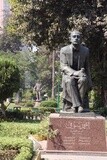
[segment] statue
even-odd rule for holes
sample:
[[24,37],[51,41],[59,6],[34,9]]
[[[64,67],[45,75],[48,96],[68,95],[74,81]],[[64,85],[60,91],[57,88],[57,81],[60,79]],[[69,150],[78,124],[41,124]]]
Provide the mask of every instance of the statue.
[[35,85],[33,89],[34,89],[35,92],[36,90],[36,101],[41,101],[41,88],[42,90],[41,86],[41,82],[38,80]]
[[63,97],[63,104],[64,102],[63,111],[71,112],[73,113],[80,112],[78,113],[84,112],[85,105],[87,105],[89,111],[88,97],[88,93],[92,88],[92,84],[90,72],[89,63],[89,49],[83,45],[81,43],[81,34],[79,31],[75,30],[71,32],[70,35],[71,44],[61,48],[60,55],[60,65],[62,73],[62,79]]

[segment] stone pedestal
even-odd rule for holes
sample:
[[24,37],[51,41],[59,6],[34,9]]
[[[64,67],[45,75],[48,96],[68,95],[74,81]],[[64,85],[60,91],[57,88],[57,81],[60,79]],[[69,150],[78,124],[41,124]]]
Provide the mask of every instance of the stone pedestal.
[[36,101],[34,107],[35,108],[37,108],[41,103],[41,101]]
[[79,114],[78,113],[74,115],[73,116],[69,114],[51,114],[50,117],[50,130],[49,132],[50,138],[48,138],[47,145],[47,150],[61,150],[72,151],[70,150],[79,151],[102,151],[106,152],[107,151],[106,147],[106,143],[105,124],[105,118],[101,116],[97,116],[94,114],[90,115],[90,113],[86,114],[87,113]]

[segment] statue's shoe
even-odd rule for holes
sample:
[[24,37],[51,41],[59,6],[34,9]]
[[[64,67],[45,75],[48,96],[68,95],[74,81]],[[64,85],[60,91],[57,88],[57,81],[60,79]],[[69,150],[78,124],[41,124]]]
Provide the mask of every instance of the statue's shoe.
[[82,113],[84,109],[82,108],[84,107],[79,106],[78,109],[78,113]]
[[75,108],[72,108],[72,107],[68,109],[67,108],[66,112],[75,113],[76,113]]

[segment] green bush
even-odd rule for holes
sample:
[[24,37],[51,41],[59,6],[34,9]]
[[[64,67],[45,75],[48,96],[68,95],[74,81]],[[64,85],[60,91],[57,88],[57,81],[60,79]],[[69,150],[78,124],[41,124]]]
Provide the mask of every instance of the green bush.
[[55,113],[56,112],[56,108],[52,107],[47,107],[39,106],[38,108],[34,108],[30,107],[26,108],[28,107],[23,107],[20,109],[15,110],[17,109],[7,109],[6,112],[6,116],[8,120],[21,120],[26,119],[26,117],[29,119],[33,119],[33,117],[41,116],[39,117],[43,116],[41,117],[46,116],[47,116],[51,113]]
[[13,160],[16,156],[18,152],[17,150],[0,150],[0,160],[6,160],[8,156],[8,160]]
[[107,108],[105,107],[101,108],[103,107],[97,109],[97,113],[98,113],[103,116],[106,117],[107,117]]
[[49,107],[53,108],[57,108],[57,102],[54,100],[49,100],[45,101],[42,101],[40,105],[40,106],[44,107],[48,107],[49,109]]
[[[10,150],[17,151],[15,152],[19,154],[16,154],[14,160],[31,160],[33,155],[33,149],[32,142],[30,140],[26,139],[30,134],[34,135],[38,135],[39,137],[46,138],[48,133],[48,119],[46,119],[40,122],[41,123],[35,122],[31,122],[33,123],[27,122],[27,123],[22,121],[18,122],[13,122],[15,121],[10,122],[2,121],[0,124],[0,150],[3,151],[5,150],[6,151]],[[6,155],[4,152],[4,156]],[[11,154],[9,155],[11,156]],[[11,157],[9,158],[11,159]],[[2,154],[3,156],[3,153]]]
[[34,105],[35,104],[31,101],[27,101],[25,105],[25,107],[33,107]]
[[48,136],[49,124],[49,122],[48,118],[45,118],[44,120],[40,122],[39,129],[37,133],[33,135],[36,139],[41,140],[46,140]]
[[30,160],[32,158],[33,154],[33,147],[32,142],[26,139],[17,138],[5,137],[1,137],[0,140],[0,150],[12,150],[10,149],[14,150],[18,150],[19,154],[17,154],[14,160]]
[[6,118],[9,120],[21,120],[26,119],[26,117],[29,119],[33,119],[33,117],[41,116],[41,113],[42,115],[45,111],[45,110],[53,113],[54,112],[54,108],[49,108],[49,109],[44,107],[44,110],[43,110],[36,108],[32,108],[28,107],[30,108],[24,107],[19,110],[17,109],[18,110],[14,109],[16,110],[12,109],[10,109],[6,110]]
[[22,120],[23,118],[23,114],[24,116],[23,112],[22,112],[19,110],[14,110],[8,111],[7,109],[6,113],[6,117],[9,119],[18,119]]
[[32,100],[33,96],[33,93],[31,89],[27,89],[27,91],[26,89],[23,95],[23,97],[27,103],[28,100]]
[[21,147],[20,152],[16,157],[14,160],[31,160],[33,153],[31,149],[32,148],[25,147]]
[[5,136],[9,137],[13,137],[11,138],[15,137],[19,137],[23,138],[24,137],[28,137],[28,135],[37,133],[39,130],[39,126],[38,122],[34,123],[36,122],[29,123],[31,122],[24,123],[26,122],[1,122],[0,125],[0,137],[7,137]]
[[101,108],[103,103],[101,98],[101,94],[98,92],[94,90],[92,90],[89,94],[89,99],[91,111],[92,109],[94,111],[100,109]]
[[51,113],[55,113],[55,108],[51,107],[41,107],[43,106],[39,107],[39,112],[43,114],[45,114],[47,112]]

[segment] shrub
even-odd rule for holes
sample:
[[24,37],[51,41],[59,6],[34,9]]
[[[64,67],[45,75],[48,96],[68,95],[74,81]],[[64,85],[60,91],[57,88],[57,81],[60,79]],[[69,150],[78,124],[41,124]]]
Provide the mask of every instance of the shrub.
[[[36,117],[40,116],[41,117],[44,112],[44,110],[41,110],[37,108],[32,108],[28,107],[30,108],[24,107],[19,110],[18,109],[16,110],[10,109],[6,110],[6,116],[7,120],[22,120],[27,118],[28,119],[34,119],[32,118],[36,119],[34,118],[38,119]],[[50,107],[49,111],[51,112],[55,112],[54,111],[53,107],[52,110]],[[46,112],[48,109],[45,108]]]
[[33,153],[31,148],[25,147],[21,147],[20,152],[16,157],[14,160],[30,160],[32,157]]
[[6,113],[6,117],[9,119],[21,119],[19,120],[23,119],[23,114],[24,116],[23,112],[19,111],[21,110],[16,110],[8,111],[7,109]]
[[45,101],[42,101],[40,105],[40,106],[44,107],[48,107],[49,109],[49,107],[53,108],[57,108],[57,102],[54,100],[49,100]]
[[48,135],[49,123],[49,122],[48,118],[45,118],[44,120],[40,122],[39,128],[37,133],[33,135],[36,139],[41,140],[46,140]]
[[107,108],[105,107],[102,108],[102,107],[98,109],[97,108],[97,112],[101,115],[105,117],[107,117]]
[[8,160],[13,160],[16,156],[18,152],[17,150],[0,150],[0,160],[6,160],[8,156]]
[[39,112],[43,114],[45,114],[47,112],[51,113],[55,113],[55,108],[51,107],[41,107],[43,106],[39,107]]
[[3,150],[12,150],[10,149],[14,150],[18,150],[19,154],[17,154],[14,160],[30,160],[32,158],[33,154],[33,147],[32,142],[26,139],[16,138],[5,137],[1,137],[0,140],[0,149]]
[[32,100],[33,96],[32,90],[28,89],[27,89],[23,95],[23,98],[26,100],[24,101]]
[[31,101],[26,101],[28,102],[24,105],[27,107],[33,107],[34,105],[35,104]]
[[19,137],[23,138],[24,137],[28,137],[29,134],[34,134],[38,132],[39,128],[39,124],[36,122],[37,123],[33,122],[34,123],[26,122],[28,123],[20,122],[1,122],[0,125],[0,138],[3,137],[10,137],[14,138],[15,137]]
[[34,108],[30,107],[26,108],[28,107],[23,107],[20,109],[7,109],[6,112],[6,116],[8,120],[22,120],[27,118],[28,119],[33,119],[33,118],[37,120],[37,117],[41,117],[40,120],[45,116],[47,116],[51,113],[55,113],[56,112],[56,108],[50,107],[45,107],[39,106],[38,108]]
[[[45,139],[47,138],[48,130],[48,119],[45,119],[39,123],[35,122],[29,123],[31,122],[24,123],[23,121],[17,122],[8,122],[4,121],[0,123],[0,150],[2,151],[6,150],[5,151],[11,150],[16,151],[16,156],[15,156],[14,160],[31,160],[33,155],[33,146],[31,141],[27,139],[30,134],[34,135],[38,135],[39,137],[40,138]],[[10,159],[13,159],[13,158],[10,157]],[[5,154],[4,155],[5,157]]]

